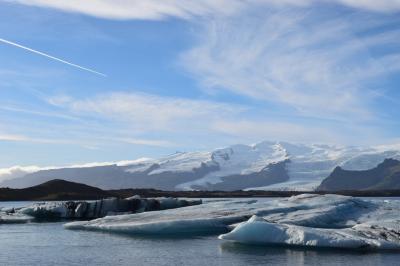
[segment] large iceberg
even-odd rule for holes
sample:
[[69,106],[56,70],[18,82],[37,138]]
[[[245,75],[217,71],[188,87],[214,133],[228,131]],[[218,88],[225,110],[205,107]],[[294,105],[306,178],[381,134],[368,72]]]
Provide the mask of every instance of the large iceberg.
[[66,229],[95,230],[119,233],[153,235],[176,235],[183,234],[198,235],[223,233],[219,239],[251,244],[286,245],[313,247],[346,248],[381,249],[400,249],[400,201],[394,200],[368,200],[345,196],[304,194],[284,199],[224,200],[209,200],[200,205],[168,210],[125,215],[111,216],[89,221],[81,221],[64,224]]
[[106,231],[110,232],[147,235],[201,235],[213,233],[215,234],[229,231],[229,226],[246,220],[251,216],[251,206],[257,201],[251,200],[237,200],[233,201],[227,200],[214,200],[205,204],[175,209],[134,214],[111,216],[106,217],[89,221],[78,221],[65,224],[65,228],[70,229]]
[[248,221],[240,223],[230,232],[219,236],[220,239],[249,244],[284,245],[314,247],[341,248],[384,249],[400,249],[400,222],[399,217],[400,201],[394,200],[366,200],[343,196],[331,195],[320,196],[316,195],[301,195],[281,201],[283,208],[273,213],[264,210],[258,211]]
[[29,206],[20,208],[0,209],[0,223],[21,223],[28,222],[34,219],[39,220],[68,219],[93,219],[113,215],[119,215],[129,213],[137,213],[150,211],[163,210],[201,204],[202,200],[191,200],[172,198],[141,198],[138,196],[135,196],[125,199],[112,198],[92,201],[78,201],[56,202],[42,202],[33,204]]

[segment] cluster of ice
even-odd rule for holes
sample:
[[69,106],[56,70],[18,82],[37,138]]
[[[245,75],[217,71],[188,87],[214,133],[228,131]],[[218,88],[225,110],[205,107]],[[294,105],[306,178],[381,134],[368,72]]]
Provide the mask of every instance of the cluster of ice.
[[30,206],[9,210],[0,210],[0,223],[21,223],[30,221],[34,219],[50,220],[53,219],[92,219],[102,217],[109,215],[117,215],[129,213],[137,213],[150,211],[163,210],[201,204],[202,200],[189,200],[173,198],[140,198],[139,195],[125,199],[112,198],[93,201],[79,201],[57,202],[48,202],[36,203]]
[[181,234],[200,235],[221,232],[220,239],[244,243],[274,245],[286,245],[318,247],[381,249],[400,249],[400,201],[366,200],[345,196],[305,194],[289,198],[272,200],[211,200],[199,205],[165,211],[159,211],[125,215],[111,216],[89,221],[74,222],[65,224],[65,229],[96,230],[121,233],[136,234],[165,234],[174,235]]

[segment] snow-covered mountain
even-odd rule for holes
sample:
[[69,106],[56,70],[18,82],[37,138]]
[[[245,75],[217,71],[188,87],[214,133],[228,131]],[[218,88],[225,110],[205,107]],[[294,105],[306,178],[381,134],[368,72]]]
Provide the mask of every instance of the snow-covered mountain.
[[[112,189],[133,187],[142,188],[154,188],[168,190],[190,190],[194,189],[213,190],[263,189],[268,190],[310,190],[315,188],[338,166],[348,170],[367,170],[375,167],[387,158],[400,159],[400,146],[377,146],[373,147],[337,146],[317,144],[295,144],[283,142],[271,142],[265,141],[252,145],[236,145],[208,152],[185,152],[173,154],[159,159],[147,159],[117,163],[105,163],[98,165],[88,165],[59,168],[47,168],[41,171],[31,167],[29,171],[24,172],[24,168],[11,168],[18,174],[14,178],[7,169],[0,169],[0,186],[21,187],[36,185],[55,178],[84,183],[106,189]],[[2,178],[2,172],[7,174]]]

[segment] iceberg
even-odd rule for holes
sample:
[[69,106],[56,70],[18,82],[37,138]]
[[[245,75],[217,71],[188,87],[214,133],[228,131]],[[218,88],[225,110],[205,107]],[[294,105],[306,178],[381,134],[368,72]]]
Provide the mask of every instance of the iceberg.
[[199,235],[223,233],[229,231],[229,226],[246,220],[251,216],[250,206],[257,202],[253,200],[230,201],[228,200],[214,200],[199,205],[184,207],[176,209],[165,210],[124,215],[110,216],[89,221],[80,221],[68,223],[63,226],[67,229],[80,230],[91,230],[130,234],[147,235]]
[[219,236],[219,239],[226,240],[231,240],[237,242],[248,244],[282,245],[327,248],[345,248],[368,249],[400,249],[400,244],[399,238],[388,239],[384,232],[388,231],[384,229],[377,234],[372,234],[369,227],[358,227],[342,229],[326,229],[300,226],[267,222],[264,219],[257,216],[252,216],[249,220],[238,225],[235,229],[228,233]]
[[25,207],[14,209],[11,211],[0,209],[0,223],[22,222],[21,223],[30,221],[34,219],[38,220],[77,219],[93,219],[113,215],[117,215],[129,213],[136,213],[159,210],[163,210],[201,204],[202,200],[191,200],[172,198],[140,198],[139,195],[124,199],[113,198],[91,201],[78,201],[56,202],[41,202]]
[[376,249],[400,249],[400,222],[399,217],[400,201],[366,200],[351,197],[334,195],[300,195],[281,201],[282,208],[278,208],[274,211],[258,210],[248,221],[238,224],[231,232],[220,235],[219,239],[248,244],[283,245],[310,247],[339,248]]

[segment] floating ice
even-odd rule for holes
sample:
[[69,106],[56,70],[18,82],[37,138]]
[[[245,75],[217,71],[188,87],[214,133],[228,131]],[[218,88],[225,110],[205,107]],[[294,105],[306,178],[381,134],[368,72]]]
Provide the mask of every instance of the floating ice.
[[30,222],[33,218],[33,217],[17,213],[14,213],[0,212],[0,224],[10,224],[21,223],[25,223]]
[[334,195],[301,195],[280,201],[281,208],[273,210],[259,210],[254,213],[260,216],[254,216],[247,221],[239,224],[231,232],[219,236],[220,239],[250,244],[287,245],[314,247],[349,248],[378,249],[400,249],[400,222],[399,217],[400,201],[366,200],[350,197]]
[[227,232],[229,229],[229,225],[247,220],[251,215],[251,206],[257,202],[253,200],[247,200],[223,201],[219,200],[209,202],[205,204],[175,209],[126,215],[110,216],[90,221],[82,221],[69,223],[65,224],[65,228],[69,229],[90,230],[94,230],[123,233],[136,234],[165,235],[187,234],[194,235],[201,235],[205,234]]
[[4,210],[0,210],[0,223],[11,222],[22,222],[34,219],[50,220],[55,219],[92,219],[102,217],[109,215],[118,215],[128,213],[136,213],[149,211],[162,210],[194,205],[201,204],[202,200],[190,200],[171,198],[150,198],[148,199],[135,196],[125,199],[112,198],[93,201],[79,201],[57,202],[48,202],[36,203],[32,205],[10,211]]
[[238,242],[249,244],[286,245],[314,247],[337,248],[388,249],[400,249],[400,242],[398,236],[389,239],[386,234],[389,231],[383,227],[379,233],[372,234],[370,228],[358,226],[339,230],[337,229],[325,229],[267,222],[258,216],[254,216],[246,222],[241,223],[232,231],[226,234],[220,235],[219,238],[225,240],[232,240]]

